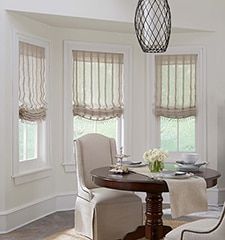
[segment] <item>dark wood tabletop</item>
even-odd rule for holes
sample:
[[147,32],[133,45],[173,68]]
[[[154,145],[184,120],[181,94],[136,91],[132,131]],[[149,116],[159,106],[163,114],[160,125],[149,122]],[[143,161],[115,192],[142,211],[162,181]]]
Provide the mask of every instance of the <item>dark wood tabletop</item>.
[[[114,174],[109,172],[110,167],[105,167],[101,168],[98,168],[91,171],[92,178],[96,185],[104,187],[112,188],[116,189],[133,191],[142,192],[149,192],[147,191],[156,192],[160,191],[163,192],[168,192],[168,188],[166,182],[162,179],[154,179],[144,175],[133,172],[126,174]],[[217,184],[217,180],[220,176],[219,172],[215,170],[207,168],[203,168],[198,172],[194,174],[202,177],[206,180],[207,188],[213,187]]]
[[[144,237],[148,239],[155,240],[159,240],[163,238],[171,229],[171,227],[163,225],[162,216],[162,192],[168,192],[168,188],[167,183],[163,179],[159,179],[151,178],[147,176],[133,172],[132,171],[127,174],[114,174],[109,172],[110,167],[101,167],[103,168],[98,168],[91,171],[91,175],[94,182],[98,186],[121,190],[133,191],[140,192],[146,192],[146,221],[144,226],[140,226],[133,232],[127,234],[122,240],[133,240],[138,239]],[[207,168],[201,168],[201,170],[194,174],[204,178],[207,184],[207,188],[213,187],[217,184],[217,180],[220,176],[219,172],[215,170]]]

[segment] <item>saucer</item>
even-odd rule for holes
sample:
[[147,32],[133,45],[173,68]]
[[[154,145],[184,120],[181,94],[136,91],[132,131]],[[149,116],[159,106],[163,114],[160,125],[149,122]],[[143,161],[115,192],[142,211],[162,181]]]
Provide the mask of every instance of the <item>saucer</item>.
[[134,168],[146,166],[147,164],[147,163],[140,161],[123,161],[123,165],[125,165],[130,168]]
[[180,170],[178,175],[178,172],[168,173],[163,173],[162,176],[163,178],[174,179],[186,179],[191,177],[195,175],[192,173],[188,173],[184,172],[181,174]]

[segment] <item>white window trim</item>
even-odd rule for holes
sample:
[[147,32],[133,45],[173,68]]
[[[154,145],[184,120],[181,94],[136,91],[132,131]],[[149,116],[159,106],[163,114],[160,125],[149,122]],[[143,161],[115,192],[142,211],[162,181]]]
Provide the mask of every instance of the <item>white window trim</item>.
[[[207,122],[206,101],[206,95],[207,91],[206,80],[206,48],[199,46],[181,46],[177,47],[172,47],[168,48],[166,54],[198,54],[198,61],[197,70],[198,68],[197,77],[197,107],[196,130],[196,152],[200,154],[202,161],[208,161],[207,152],[207,127],[206,120]],[[159,128],[159,122],[154,114],[155,92],[155,54],[152,55],[147,55],[146,63],[147,75],[146,91],[147,91],[146,97],[147,107],[149,103],[149,107],[147,109],[147,116],[146,129],[147,133],[146,144],[146,149],[155,147],[159,147],[160,143]],[[174,153],[174,157],[180,154]],[[173,161],[173,159],[170,160]]]
[[[19,161],[19,149],[18,145],[19,133],[18,128],[19,118],[19,114],[13,114],[12,119],[12,125],[13,153],[12,176],[14,180],[15,184],[20,184],[32,181],[49,176],[50,176],[51,172],[51,162],[50,164],[51,147],[49,150],[50,142],[49,134],[50,128],[50,121],[48,113],[45,122],[43,126],[44,130],[45,136],[40,138],[44,139],[43,146],[44,157],[42,152],[40,159],[35,159],[36,162],[31,167],[30,161]],[[48,97],[50,69],[50,51],[49,53],[50,46],[50,42],[45,39],[25,33],[18,32],[14,30],[13,33],[13,43],[11,56],[12,76],[12,81],[13,85],[12,89],[13,109],[13,113],[19,113],[18,94],[18,71],[19,41],[23,41],[45,48],[46,54],[46,79],[47,77],[46,86],[46,98],[48,103],[49,97]],[[41,133],[39,131],[38,135]]]
[[65,40],[64,43],[64,155],[64,159],[62,164],[64,168],[65,172],[75,172],[76,169],[74,156],[73,151],[73,144],[71,144],[73,141],[73,126],[72,103],[72,93],[71,89],[72,83],[72,66],[71,62],[72,56],[72,50],[79,50],[94,51],[103,52],[122,53],[124,56],[124,106],[123,123],[119,125],[120,131],[123,127],[124,135],[120,141],[124,144],[124,151],[132,155],[132,143],[131,139],[132,127],[132,87],[133,83],[131,71],[132,71],[132,48],[127,45],[116,45],[112,44],[92,43],[69,41]]

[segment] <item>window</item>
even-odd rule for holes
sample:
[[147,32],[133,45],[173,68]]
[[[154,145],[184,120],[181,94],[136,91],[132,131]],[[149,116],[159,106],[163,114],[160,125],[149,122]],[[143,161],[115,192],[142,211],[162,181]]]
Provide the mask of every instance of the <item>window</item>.
[[120,144],[121,134],[120,128],[123,111],[123,55],[119,53],[113,53],[101,52],[73,50],[73,103],[74,125],[74,137],[76,138],[88,133],[99,133],[116,139],[118,144]]
[[123,146],[125,152],[132,154],[133,149],[132,144],[131,130],[132,122],[131,106],[128,104],[132,102],[131,91],[132,93],[131,60],[131,47],[122,45],[87,43],[83,42],[65,41],[64,44],[64,158],[63,165],[66,172],[72,172],[76,171],[75,161],[73,149],[73,139],[89,133],[99,133],[116,139],[118,147]]
[[14,176],[20,176],[24,174],[28,174],[30,172],[40,171],[42,169],[49,168],[49,164],[46,151],[47,135],[47,122],[46,118],[47,114],[47,82],[48,70],[47,66],[48,56],[48,43],[44,41],[39,40],[29,37],[16,34],[16,48],[17,56],[15,65],[17,68],[15,75],[14,94],[16,104],[14,111],[19,113],[14,118],[15,145],[14,168],[13,172]]
[[191,117],[182,119],[173,119],[164,117],[160,117],[160,137],[161,143],[160,145],[162,149],[165,149],[170,152],[195,152],[196,150],[196,132],[195,127],[196,123],[196,119],[195,117]]
[[119,126],[119,120],[116,118],[111,119],[102,121],[98,121],[85,119],[78,116],[75,116],[74,119],[74,139],[78,138],[86,134],[91,133],[97,133],[102,134],[108,137],[116,139],[120,139],[120,136],[118,136]]
[[196,121],[197,107],[196,100],[197,88],[196,90],[197,82],[197,54],[180,54],[178,55],[158,55],[155,57],[156,69],[156,89],[155,110],[155,114],[159,121],[160,137],[160,147],[171,152],[196,152]]
[[19,120],[19,161],[33,160],[38,158],[37,152],[38,134],[38,128],[37,123],[31,124],[33,123],[26,123]]

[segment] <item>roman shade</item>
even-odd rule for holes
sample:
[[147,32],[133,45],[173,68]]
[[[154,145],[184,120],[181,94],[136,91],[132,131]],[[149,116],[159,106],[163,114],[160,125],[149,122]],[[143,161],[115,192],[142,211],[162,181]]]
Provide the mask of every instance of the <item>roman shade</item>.
[[158,55],[155,57],[156,65],[156,87],[155,110],[155,115],[178,119],[193,116],[195,116],[197,112],[196,107],[196,78],[197,70],[196,72],[197,62],[197,54],[186,54],[184,55]]
[[27,42],[19,41],[19,118],[23,120],[34,122],[37,121],[44,120],[46,116],[46,106],[47,108],[46,99],[46,89],[45,85],[46,79],[46,67],[45,48],[28,43]]
[[123,85],[123,54],[117,53],[104,53],[100,52],[78,51],[73,50],[73,112],[74,116],[78,115],[84,118],[95,120],[101,120],[110,119],[116,117],[120,117],[123,113],[123,91],[122,93]]

